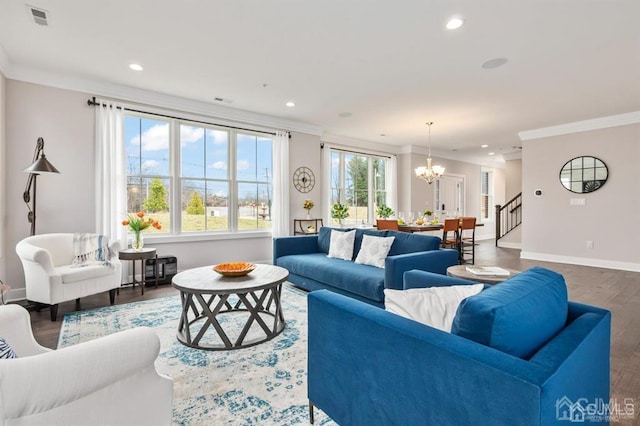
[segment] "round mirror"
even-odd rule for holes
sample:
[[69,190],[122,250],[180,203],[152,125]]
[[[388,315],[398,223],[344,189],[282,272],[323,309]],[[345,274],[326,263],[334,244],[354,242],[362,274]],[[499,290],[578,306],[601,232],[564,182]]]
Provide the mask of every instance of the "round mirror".
[[601,160],[595,157],[589,156],[581,156],[568,161],[562,168],[560,172],[560,183],[568,190],[575,193],[587,193],[595,191],[605,184],[608,177],[608,169],[605,163]]

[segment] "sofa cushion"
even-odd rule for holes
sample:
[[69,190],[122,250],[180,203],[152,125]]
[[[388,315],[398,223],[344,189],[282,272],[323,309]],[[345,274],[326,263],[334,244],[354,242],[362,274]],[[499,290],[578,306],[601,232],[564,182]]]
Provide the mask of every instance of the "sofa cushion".
[[450,332],[456,311],[462,300],[478,293],[484,289],[484,284],[475,284],[471,285],[461,285],[415,288],[404,290],[385,289],[385,310],[446,332]]
[[355,259],[355,263],[365,264],[381,268],[384,268],[385,264],[385,260],[394,241],[395,237],[380,237],[364,234],[361,247]]
[[351,260],[353,256],[354,248],[355,230],[342,232],[335,229],[331,231],[329,251],[327,255],[328,257],[346,260]]
[[74,267],[71,265],[66,265],[55,268],[57,272],[61,275],[62,283],[70,283],[108,275],[113,274],[113,266],[106,266],[90,265],[82,267]]
[[367,265],[357,264],[351,261],[329,258],[323,253],[313,253],[315,254],[292,255],[284,256],[277,259],[277,265],[287,269],[292,274],[307,277],[311,277],[315,280],[330,286],[356,294],[365,298],[381,302],[384,298],[384,269],[382,269]]
[[552,271],[538,267],[534,267],[463,301],[460,305],[453,322],[452,333],[527,360],[543,345],[564,327],[567,317],[568,305],[566,285],[562,276]]
[[404,232],[388,231],[388,236],[392,236],[396,237],[389,253],[390,256],[425,251],[435,250],[439,249],[441,240],[440,238],[435,236],[414,234]]

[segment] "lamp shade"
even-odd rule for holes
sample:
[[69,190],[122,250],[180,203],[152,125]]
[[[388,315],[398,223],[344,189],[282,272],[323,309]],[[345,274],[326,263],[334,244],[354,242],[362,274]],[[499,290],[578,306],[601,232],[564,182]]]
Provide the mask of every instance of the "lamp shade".
[[24,172],[31,173],[60,173],[46,158],[46,157],[43,153],[33,164],[24,170]]

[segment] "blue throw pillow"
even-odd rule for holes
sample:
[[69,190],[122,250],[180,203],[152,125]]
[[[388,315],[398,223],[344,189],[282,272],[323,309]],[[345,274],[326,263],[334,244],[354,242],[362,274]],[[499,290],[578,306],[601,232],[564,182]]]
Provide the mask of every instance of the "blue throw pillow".
[[458,308],[452,327],[452,333],[524,359],[530,358],[541,347],[564,327],[567,319],[568,305],[567,291],[564,279],[560,274],[540,267],[534,267],[463,301]]
[[4,338],[0,337],[0,359],[10,359],[17,358],[16,354],[8,343]]

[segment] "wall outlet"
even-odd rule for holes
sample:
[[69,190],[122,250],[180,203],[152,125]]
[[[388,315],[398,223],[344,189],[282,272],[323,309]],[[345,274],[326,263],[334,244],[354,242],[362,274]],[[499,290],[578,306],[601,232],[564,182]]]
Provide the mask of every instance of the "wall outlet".
[[586,243],[586,247],[590,249],[594,248],[594,244],[592,240],[587,240]]

